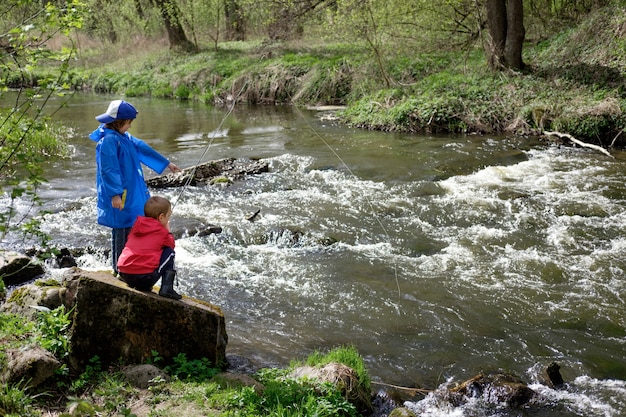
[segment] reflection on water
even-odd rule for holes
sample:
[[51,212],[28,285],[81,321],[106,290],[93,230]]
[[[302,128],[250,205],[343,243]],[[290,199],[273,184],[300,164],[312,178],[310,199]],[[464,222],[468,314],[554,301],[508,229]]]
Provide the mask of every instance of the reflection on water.
[[[207,158],[244,157],[269,159],[270,172],[226,188],[204,187],[158,191],[176,202],[173,222],[190,219],[222,226],[222,234],[177,240],[177,262],[183,293],[220,305],[226,314],[230,353],[239,353],[269,364],[287,364],[291,358],[303,358],[314,350],[352,343],[363,354],[374,379],[393,384],[434,388],[449,380],[464,380],[483,370],[504,369],[528,381],[546,399],[531,414],[539,416],[618,416],[626,414],[626,350],[625,285],[626,209],[623,153],[613,160],[587,150],[552,147],[527,138],[433,137],[377,133],[351,129],[320,120],[315,112],[296,112],[288,107],[237,108],[223,121],[228,109],[182,103],[141,99],[132,100],[141,113],[131,130],[183,168],[197,163],[208,146]],[[84,95],[57,114],[75,127],[73,159],[49,164],[49,182],[41,193],[56,214],[46,216],[44,226],[58,245],[108,247],[109,229],[94,226],[95,206],[93,144],[85,137],[96,125],[93,116],[105,110],[109,98]],[[423,415],[520,415],[521,411],[495,410],[486,404],[471,404],[460,410],[450,410],[428,397],[409,405]],[[557,392],[540,384],[541,368],[554,360],[560,364],[569,388]],[[86,256],[78,261],[86,268],[107,268],[108,260]],[[254,223],[245,219],[260,209]]]

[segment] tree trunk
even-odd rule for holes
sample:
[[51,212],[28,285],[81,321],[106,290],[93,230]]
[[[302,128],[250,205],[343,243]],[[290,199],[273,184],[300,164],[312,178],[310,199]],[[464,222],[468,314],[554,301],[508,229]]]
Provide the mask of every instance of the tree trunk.
[[237,0],[224,0],[224,9],[227,29],[226,32],[226,39],[233,41],[241,41],[245,40],[245,30],[242,10]]
[[197,48],[186,36],[180,21],[180,13],[177,5],[174,0],[153,0],[154,5],[159,8],[166,30],[171,49],[175,49],[182,50],[186,52],[197,52]]
[[522,52],[525,35],[525,31],[523,21],[523,0],[507,0],[507,31],[505,49],[505,64],[507,68],[519,70],[524,68],[524,64],[522,58]]
[[507,21],[506,0],[487,0],[487,23],[489,34],[489,38],[487,44],[488,65],[493,70],[499,70],[503,68],[505,62],[504,57],[504,52],[506,43],[507,29]]
[[523,21],[523,0],[487,0],[487,25],[489,32],[489,39],[486,48],[486,52],[488,56],[488,64],[490,68],[494,70],[511,69],[522,69],[524,65],[522,58],[523,43],[525,36],[525,31]]

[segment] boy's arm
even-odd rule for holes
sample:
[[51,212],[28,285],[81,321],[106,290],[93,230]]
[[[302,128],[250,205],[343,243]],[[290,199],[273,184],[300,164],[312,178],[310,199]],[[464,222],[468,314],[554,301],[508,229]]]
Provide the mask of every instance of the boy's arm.
[[164,237],[163,246],[169,247],[173,249],[175,248],[175,240],[173,234],[168,230],[170,229],[166,229],[166,234],[164,234]]
[[127,133],[127,137],[132,141],[138,151],[140,162],[153,170],[159,174],[162,174],[165,169],[170,165],[170,161],[143,141]]

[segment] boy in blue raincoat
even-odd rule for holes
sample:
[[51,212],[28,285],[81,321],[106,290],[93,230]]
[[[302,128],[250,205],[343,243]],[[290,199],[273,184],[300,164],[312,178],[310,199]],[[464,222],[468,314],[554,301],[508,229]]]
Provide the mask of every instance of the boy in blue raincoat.
[[106,112],[95,118],[102,124],[88,136],[96,143],[96,154],[97,172],[96,177],[97,197],[97,220],[99,224],[112,228],[111,258],[114,273],[118,274],[117,261],[124,247],[130,231],[137,217],[144,214],[144,206],[150,195],[144,179],[141,163],[160,174],[168,167],[174,173],[182,170],[143,141],[131,135],[127,132],[138,113],[133,105],[123,100],[114,100],[110,104]]

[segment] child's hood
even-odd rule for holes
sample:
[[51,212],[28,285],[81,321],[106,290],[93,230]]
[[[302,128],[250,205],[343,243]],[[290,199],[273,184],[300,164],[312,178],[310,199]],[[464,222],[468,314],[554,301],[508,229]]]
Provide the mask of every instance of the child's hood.
[[89,136],[89,138],[95,142],[99,142],[100,140],[104,135],[104,124],[101,124],[98,128],[93,131]]
[[[90,139],[95,142],[99,142],[105,135],[106,131],[110,131],[116,133],[120,135],[118,132],[112,129],[106,128],[104,124],[101,124],[98,128],[93,131],[89,136]],[[129,133],[128,132],[120,136],[128,137]]]
[[142,216],[138,216],[133,227],[135,235],[144,235],[153,233],[164,228],[164,226],[156,219],[148,217]]

